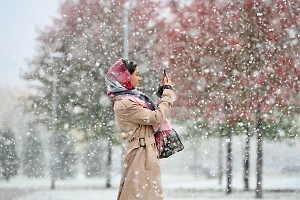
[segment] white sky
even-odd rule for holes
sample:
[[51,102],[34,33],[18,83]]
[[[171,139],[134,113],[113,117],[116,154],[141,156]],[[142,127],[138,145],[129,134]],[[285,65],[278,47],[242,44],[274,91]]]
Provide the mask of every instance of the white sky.
[[11,87],[25,87],[25,82],[20,77],[20,72],[27,69],[26,59],[32,58],[36,44],[35,39],[37,36],[36,29],[37,27],[41,28],[52,24],[52,18],[56,16],[61,0],[10,0],[1,3],[0,10],[0,84],[0,88],[8,86]]

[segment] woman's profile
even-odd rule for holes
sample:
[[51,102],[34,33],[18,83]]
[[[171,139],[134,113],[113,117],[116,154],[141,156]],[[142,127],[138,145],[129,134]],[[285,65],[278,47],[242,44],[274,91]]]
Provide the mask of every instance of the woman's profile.
[[121,140],[125,148],[125,152],[123,160],[123,167],[117,200],[132,200],[136,199],[149,200],[163,200],[163,194],[161,180],[161,174],[160,161],[158,157],[158,151],[154,135],[156,128],[160,126],[166,119],[169,113],[175,98],[175,94],[171,85],[171,79],[162,75],[162,80],[160,84],[160,88],[158,95],[161,101],[156,105],[153,100],[146,95],[137,90],[137,87],[142,78],[140,77],[139,68],[135,62],[123,59],[120,59],[111,66],[105,78],[108,90],[108,95],[112,102],[118,132]]

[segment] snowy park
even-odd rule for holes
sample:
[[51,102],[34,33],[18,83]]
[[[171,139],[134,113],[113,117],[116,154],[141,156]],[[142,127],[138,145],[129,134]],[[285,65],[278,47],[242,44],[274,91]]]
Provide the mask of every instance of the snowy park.
[[[41,0],[22,1],[12,0],[0,7],[2,18],[0,38],[3,47],[0,51],[0,200],[116,200],[119,188],[124,190],[121,200],[133,197],[158,196],[163,189],[164,200],[232,199],[300,200],[300,0],[294,0],[133,0]],[[172,151],[170,158],[162,158],[162,149]],[[184,146],[184,150],[177,148],[181,141]],[[177,131],[179,136],[174,143],[174,136]],[[121,181],[127,186],[119,187]],[[160,173],[162,177],[162,188],[160,184]]]

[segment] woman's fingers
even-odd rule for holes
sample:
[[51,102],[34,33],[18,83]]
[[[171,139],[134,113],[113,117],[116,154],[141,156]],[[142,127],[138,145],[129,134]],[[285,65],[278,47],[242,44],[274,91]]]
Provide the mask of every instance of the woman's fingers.
[[164,78],[164,85],[171,85],[172,81],[171,83],[171,78],[165,77]]

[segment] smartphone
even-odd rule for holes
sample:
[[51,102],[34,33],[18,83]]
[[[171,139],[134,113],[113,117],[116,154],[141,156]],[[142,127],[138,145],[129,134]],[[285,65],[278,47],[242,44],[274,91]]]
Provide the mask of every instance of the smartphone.
[[163,69],[164,77],[167,77],[166,73],[166,69],[164,67]]

